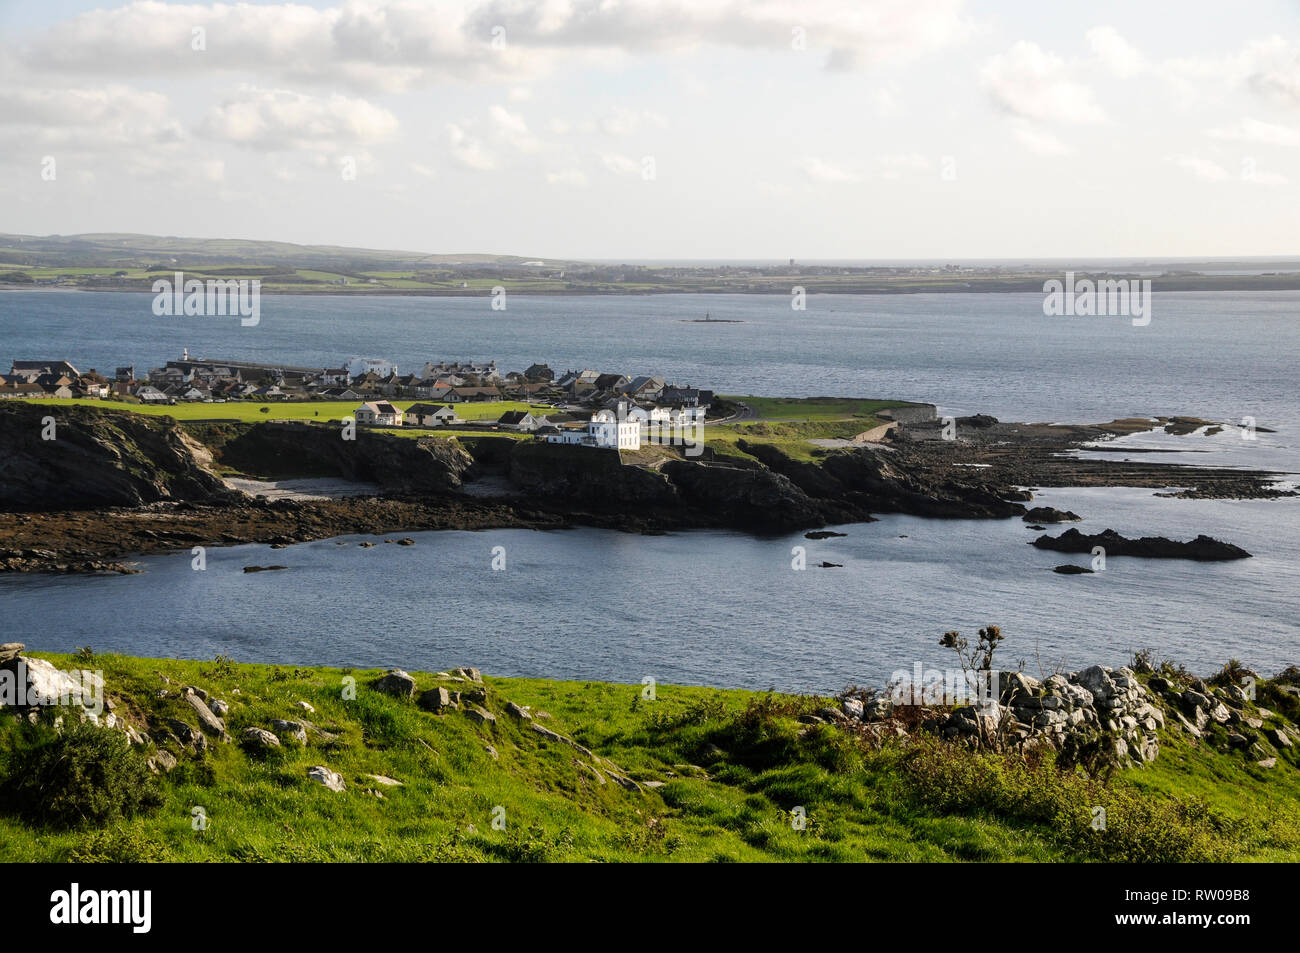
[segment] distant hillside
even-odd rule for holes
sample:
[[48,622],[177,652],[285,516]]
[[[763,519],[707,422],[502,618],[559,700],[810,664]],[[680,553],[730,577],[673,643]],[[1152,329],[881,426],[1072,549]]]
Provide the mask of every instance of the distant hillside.
[[[262,268],[269,266],[353,270],[389,267],[408,268],[433,265],[520,264],[538,259],[479,253],[436,255],[417,251],[385,250],[238,239],[209,239],[118,233],[92,233],[63,236],[36,236],[0,233],[0,262],[13,265],[62,268],[89,267],[139,268],[165,264],[244,266]],[[560,266],[566,262],[545,260],[547,266]]]

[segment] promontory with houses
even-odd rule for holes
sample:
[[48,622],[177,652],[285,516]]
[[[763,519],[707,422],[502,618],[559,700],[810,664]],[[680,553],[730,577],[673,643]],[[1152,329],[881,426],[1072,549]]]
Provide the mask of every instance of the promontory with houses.
[[[634,376],[591,369],[571,369],[559,374],[545,363],[535,363],[521,371],[500,372],[495,362],[446,361],[426,362],[418,373],[401,373],[395,361],[357,356],[335,367],[309,367],[278,363],[192,357],[187,350],[178,358],[138,375],[134,364],[117,365],[110,376],[91,369],[83,373],[66,359],[16,359],[0,381],[0,398],[122,400],[148,405],[221,404],[232,402],[284,403],[308,401],[357,402],[349,415],[358,426],[382,428],[501,430],[534,435],[546,442],[633,451],[646,442],[665,442],[703,424],[715,397],[712,391],[650,375]],[[481,405],[507,401],[513,405],[498,414],[484,413]],[[469,403],[480,407],[469,415],[456,409]],[[212,419],[229,416],[214,406]],[[269,408],[267,420],[277,419]]]

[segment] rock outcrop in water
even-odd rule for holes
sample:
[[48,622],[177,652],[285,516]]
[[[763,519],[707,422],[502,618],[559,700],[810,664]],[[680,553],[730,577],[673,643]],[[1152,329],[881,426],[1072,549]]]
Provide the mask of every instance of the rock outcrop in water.
[[1201,561],[1219,561],[1250,558],[1252,554],[1235,545],[1202,535],[1186,542],[1171,540],[1164,537],[1147,537],[1128,539],[1109,529],[1097,534],[1084,534],[1075,529],[1069,529],[1059,537],[1041,536],[1031,543],[1037,548],[1070,553],[1091,553],[1095,547],[1101,547],[1108,556],[1124,555],[1151,558],[1174,558]]
[[1053,507],[1043,506],[1029,509],[1021,518],[1028,523],[1056,523],[1081,521],[1082,517],[1070,511],[1063,511]]

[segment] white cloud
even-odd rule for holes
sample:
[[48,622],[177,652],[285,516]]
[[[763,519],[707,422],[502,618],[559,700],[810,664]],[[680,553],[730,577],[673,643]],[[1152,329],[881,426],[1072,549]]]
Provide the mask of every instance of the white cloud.
[[16,138],[45,145],[94,151],[115,146],[170,146],[184,141],[186,136],[181,124],[170,115],[170,100],[160,93],[141,91],[120,84],[93,88],[42,88],[0,85],[0,128],[7,128]]
[[1025,119],[1071,123],[1093,123],[1105,121],[1107,116],[1094,100],[1091,88],[1073,79],[1064,60],[1031,42],[1020,41],[1006,52],[990,58],[981,69],[980,78],[983,88],[998,108],[1009,115]]
[[1293,147],[1300,146],[1300,129],[1264,122],[1247,117],[1232,125],[1209,130],[1206,135],[1216,139],[1274,146],[1286,146]]
[[398,121],[393,114],[364,100],[336,94],[323,98],[280,89],[263,89],[244,85],[235,97],[210,110],[201,126],[202,133],[208,137],[255,149],[277,151],[313,147],[338,148],[348,144],[382,141],[391,137],[398,129]]
[[799,160],[796,164],[806,177],[815,182],[844,184],[858,182],[863,178],[861,174],[844,168],[817,157],[805,156]]
[[1261,94],[1292,107],[1300,107],[1300,53],[1283,45],[1281,41],[1274,37],[1274,42],[1256,49],[1257,59],[1247,79],[1250,87]]
[[470,135],[459,125],[449,123],[446,127],[451,154],[456,161],[465,168],[477,171],[488,171],[497,168],[497,159],[486,150],[481,142]]
[[898,115],[902,109],[898,84],[892,81],[871,92],[869,98],[875,112],[880,118],[888,118]]
[[1290,180],[1285,176],[1279,173],[1263,171],[1253,171],[1243,176],[1243,181],[1251,184],[1265,186],[1283,186],[1289,184]]
[[600,160],[607,170],[618,175],[631,176],[637,176],[641,174],[641,164],[635,159],[617,153],[605,153],[600,156]]
[[1103,26],[1088,31],[1086,38],[1093,54],[1109,72],[1121,78],[1127,78],[1140,74],[1148,69],[1149,65],[1140,51],[1132,45],[1113,27]]
[[1170,161],[1199,178],[1207,181],[1216,182],[1226,181],[1231,178],[1231,174],[1219,164],[1211,160],[1189,155],[1179,154],[1170,157]]
[[554,171],[546,173],[546,180],[549,185],[555,185],[575,187],[584,187],[587,183],[587,177],[582,171],[574,169]]
[[[605,59],[614,55],[682,53],[703,45],[789,53],[792,24],[805,30],[810,49],[826,49],[839,67],[900,62],[950,47],[970,35],[973,27],[963,12],[963,0],[877,0],[870,4],[845,4],[831,0],[808,0],[793,6],[786,0],[695,0],[666,4],[632,0],[536,0],[463,0],[429,5],[402,0],[356,0],[320,9],[298,4],[177,4],[140,0],[117,8],[87,11],[44,30],[21,50],[27,69],[116,75],[169,74],[191,76],[200,71],[249,70],[276,75],[285,83],[347,84],[354,88],[396,91],[453,79],[497,79],[531,76],[583,54]],[[505,46],[492,45],[492,29],[505,24]],[[205,30],[205,50],[191,48],[194,29]]]
[[665,128],[668,124],[664,117],[651,111],[617,108],[596,121],[595,126],[603,133],[610,136],[619,137],[635,134],[646,127]]
[[538,151],[542,147],[542,143],[530,133],[526,122],[520,114],[512,113],[499,105],[492,105],[489,110],[489,118],[492,124],[494,139],[519,151],[529,153]]
[[1070,148],[1054,135],[1031,124],[1025,123],[1018,123],[1013,128],[1013,134],[1019,143],[1028,150],[1039,155],[1062,155],[1070,153]]
[[1227,93],[1243,87],[1271,100],[1300,105],[1300,96],[1291,95],[1300,87],[1292,86],[1298,66],[1297,50],[1279,35],[1264,39],[1250,42],[1238,50],[1224,54],[1172,58],[1161,62],[1156,69],[1159,77],[1181,94],[1187,105],[1198,105],[1209,99],[1220,99]]

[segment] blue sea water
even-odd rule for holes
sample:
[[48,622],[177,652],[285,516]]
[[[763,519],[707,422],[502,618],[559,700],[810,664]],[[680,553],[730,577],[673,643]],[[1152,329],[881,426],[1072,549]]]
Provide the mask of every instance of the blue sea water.
[[[1231,656],[1270,671],[1300,658],[1300,501],[1186,501],[1158,497],[1149,489],[1059,489],[1039,493],[1038,501],[1083,513],[1087,530],[1187,538],[1203,532],[1243,545],[1255,558],[1220,564],[1114,558],[1096,576],[1053,575],[1056,563],[1085,559],[1035,551],[1021,521],[936,521],[897,516],[844,528],[848,537],[820,541],[701,531],[650,538],[599,530],[417,533],[415,547],[304,544],[271,553],[262,545],[209,551],[207,571],[192,572],[188,555],[144,557],[145,574],[127,577],[0,577],[0,638],[58,651],[89,643],[100,650],[200,658],[223,653],[239,660],[432,668],[471,663],[495,674],[821,690],[881,682],[897,669],[948,664],[936,642],[944,630],[1002,624],[1008,661],[1025,658],[1027,668],[1121,662],[1144,646],[1208,672]],[[1235,423],[1248,416],[1273,431],[1245,441],[1235,429],[1213,436],[1140,435],[1113,443],[1106,453],[1120,457],[1143,446],[1180,450],[1142,459],[1299,471],[1300,292],[1156,293],[1151,325],[1134,328],[1126,318],[1046,318],[1037,294],[815,296],[797,313],[783,297],[725,296],[510,298],[506,312],[492,312],[487,298],[374,298],[263,296],[261,324],[245,329],[233,318],[155,318],[148,294],[17,292],[0,294],[0,359],[55,357],[104,371],[129,362],[144,370],[188,350],[194,355],[324,366],[361,355],[393,357],[405,373],[429,360],[494,358],[504,370],[534,363],[660,374],[729,394],[879,396],[933,401],[952,414],[986,412],[1005,419],[1087,422],[1134,415],[1187,414]],[[792,571],[792,546],[844,567]],[[287,571],[245,575],[242,565],[287,564]],[[507,571],[490,570],[490,552],[506,546]],[[705,314],[744,323],[693,323]]]

